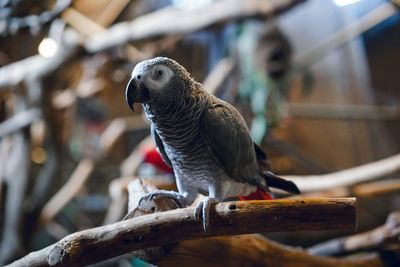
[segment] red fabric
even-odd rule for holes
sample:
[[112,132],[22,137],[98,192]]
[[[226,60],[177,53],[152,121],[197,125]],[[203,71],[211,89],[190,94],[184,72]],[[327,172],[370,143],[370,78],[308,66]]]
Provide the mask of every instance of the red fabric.
[[247,196],[240,196],[239,199],[242,200],[271,200],[273,199],[271,195],[260,188],[259,187],[256,191]]
[[173,173],[173,170],[162,160],[161,156],[154,146],[149,148],[146,148],[144,152],[144,157],[143,161],[150,164],[154,165],[158,170],[170,173]]

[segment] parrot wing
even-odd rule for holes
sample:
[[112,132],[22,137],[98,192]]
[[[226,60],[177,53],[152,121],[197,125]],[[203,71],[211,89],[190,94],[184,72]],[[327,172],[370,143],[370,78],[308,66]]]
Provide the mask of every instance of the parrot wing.
[[289,193],[300,194],[300,191],[296,185],[292,182],[284,179],[270,172],[271,167],[266,154],[265,153],[256,143],[254,143],[254,147],[256,154],[256,156],[261,173],[262,177],[267,181],[268,186],[273,187],[289,192]]
[[151,134],[154,141],[156,145],[156,147],[161,156],[161,157],[166,164],[170,167],[172,168],[172,164],[165,151],[163,142],[162,141],[155,129],[153,124],[151,124]]
[[256,155],[257,160],[260,167],[263,171],[267,171],[271,170],[271,166],[269,161],[268,160],[267,156],[263,150],[255,143],[253,143]]
[[200,131],[202,136],[205,140],[211,152],[219,162],[229,177],[236,181],[262,187],[267,187],[262,178],[258,174],[258,165],[255,152],[255,148],[248,129],[244,120],[237,110],[229,104],[223,101],[214,98],[213,104],[210,108],[206,109],[200,118]]

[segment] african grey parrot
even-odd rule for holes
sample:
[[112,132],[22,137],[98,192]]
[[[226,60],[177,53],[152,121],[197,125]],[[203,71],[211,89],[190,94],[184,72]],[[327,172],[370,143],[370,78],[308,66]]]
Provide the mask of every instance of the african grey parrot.
[[270,172],[265,153],[253,142],[248,128],[243,118],[237,110],[232,106],[205,91],[200,83],[196,82],[184,68],[174,60],[164,57],[157,57],[137,64],[133,69],[131,78],[126,89],[126,100],[132,111],[134,102],[142,103],[146,116],[151,122],[151,133],[158,149],[164,161],[173,168],[179,192],[160,190],[149,193],[144,198],[170,197],[174,199],[183,207],[193,204],[198,192],[207,196],[197,207],[195,215],[198,220],[202,218],[204,230],[208,232],[210,206],[213,202],[222,201],[230,197],[244,196],[256,191],[258,187],[268,193],[268,186],[276,187],[292,193],[299,193],[298,187],[294,183],[285,180],[274,175]]

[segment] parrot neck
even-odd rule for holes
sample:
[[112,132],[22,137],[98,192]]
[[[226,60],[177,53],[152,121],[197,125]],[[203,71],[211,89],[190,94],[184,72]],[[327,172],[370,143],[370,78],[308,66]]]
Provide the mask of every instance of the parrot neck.
[[[189,120],[197,120],[202,113],[206,108],[208,104],[207,92],[203,91],[198,91],[196,90],[187,95],[182,94],[178,96],[170,97],[173,99],[170,101],[157,101],[157,99],[148,102],[143,105],[146,117],[157,126],[162,126],[160,125],[166,124],[166,126],[171,126],[186,122]],[[181,92],[184,90],[176,90]]]
[[160,105],[156,102],[150,102],[143,105],[146,116],[153,124],[160,137],[164,142],[168,143],[168,139],[172,140],[179,138],[179,133],[183,132],[188,133],[193,132],[193,135],[198,132],[198,122],[200,117],[208,105],[208,98],[200,93],[194,92],[188,96],[180,98],[180,100],[172,102],[174,105]]

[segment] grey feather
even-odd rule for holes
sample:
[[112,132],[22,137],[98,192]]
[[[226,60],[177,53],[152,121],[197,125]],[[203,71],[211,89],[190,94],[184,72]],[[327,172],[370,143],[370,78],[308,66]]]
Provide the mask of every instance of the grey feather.
[[212,153],[224,169],[228,176],[239,182],[246,183],[257,186],[266,187],[264,180],[258,174],[258,168],[255,151],[253,146],[253,142],[248,129],[244,120],[237,110],[229,104],[214,97],[213,96],[212,103],[207,110],[205,110],[200,120],[201,125],[200,130],[202,136],[206,141],[212,152]]
[[156,131],[154,127],[154,124],[151,124],[151,134],[154,141],[156,145],[156,147],[161,156],[161,157],[166,164],[170,167],[172,167],[172,165],[171,161],[165,151],[162,141]]

